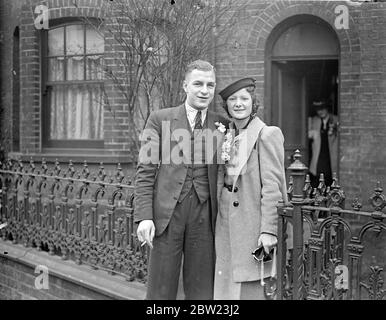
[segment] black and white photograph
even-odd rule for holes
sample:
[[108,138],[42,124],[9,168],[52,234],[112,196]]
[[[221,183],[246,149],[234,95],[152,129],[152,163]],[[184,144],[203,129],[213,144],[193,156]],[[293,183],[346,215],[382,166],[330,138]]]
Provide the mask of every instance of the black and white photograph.
[[134,300],[141,316],[155,319],[159,317],[205,319],[215,315],[231,319],[245,316],[244,300],[386,300],[386,69],[386,0],[0,0],[0,300]]

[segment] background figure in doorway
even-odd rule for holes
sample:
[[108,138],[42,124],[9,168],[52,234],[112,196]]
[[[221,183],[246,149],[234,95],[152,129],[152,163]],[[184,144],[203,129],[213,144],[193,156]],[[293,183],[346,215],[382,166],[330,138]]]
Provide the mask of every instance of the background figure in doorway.
[[337,133],[338,125],[337,116],[336,116],[329,112],[327,103],[323,101],[317,101],[312,104],[317,115],[308,119],[308,137],[311,141],[311,151],[312,153],[309,168],[312,187],[314,188],[318,187],[320,174],[324,173],[326,187],[332,184],[332,173],[337,171],[337,165],[338,161],[337,156]]

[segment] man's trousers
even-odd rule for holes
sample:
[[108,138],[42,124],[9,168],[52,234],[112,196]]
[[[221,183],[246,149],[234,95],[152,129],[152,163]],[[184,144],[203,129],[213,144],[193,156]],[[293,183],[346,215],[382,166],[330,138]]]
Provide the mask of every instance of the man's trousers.
[[210,199],[201,204],[193,186],[182,202],[177,204],[170,221],[164,232],[153,240],[153,248],[150,253],[148,286],[146,299],[167,299],[172,300],[176,299],[177,292],[182,259],[183,257],[183,286],[186,300],[204,299],[209,300],[213,298],[214,265],[215,261],[214,252],[214,237],[211,226],[210,209]]

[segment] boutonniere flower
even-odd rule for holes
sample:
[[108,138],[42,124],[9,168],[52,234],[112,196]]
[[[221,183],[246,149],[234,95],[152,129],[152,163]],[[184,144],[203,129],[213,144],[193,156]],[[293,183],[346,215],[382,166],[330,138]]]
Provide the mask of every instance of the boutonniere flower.
[[338,124],[333,122],[333,121],[330,120],[328,123],[328,135],[334,135],[338,132],[337,131]]
[[224,141],[222,145],[221,154],[221,159],[226,163],[230,160],[230,156],[232,139],[232,134],[233,133],[229,132],[225,134]]
[[225,125],[220,122],[215,122],[216,127],[217,125],[217,130],[221,132],[221,133],[225,133],[226,129]]

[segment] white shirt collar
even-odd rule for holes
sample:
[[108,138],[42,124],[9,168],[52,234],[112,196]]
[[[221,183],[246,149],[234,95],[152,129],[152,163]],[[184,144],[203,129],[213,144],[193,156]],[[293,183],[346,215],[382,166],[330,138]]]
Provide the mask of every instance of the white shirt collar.
[[[188,120],[190,125],[193,131],[195,124],[195,118],[198,111],[198,110],[192,107],[186,102],[185,101],[185,106]],[[206,118],[208,108],[204,108],[206,109],[201,109],[201,119],[203,125]]]
[[328,114],[326,117],[327,118],[322,119],[323,127],[326,128],[327,122],[328,124],[329,116]]

